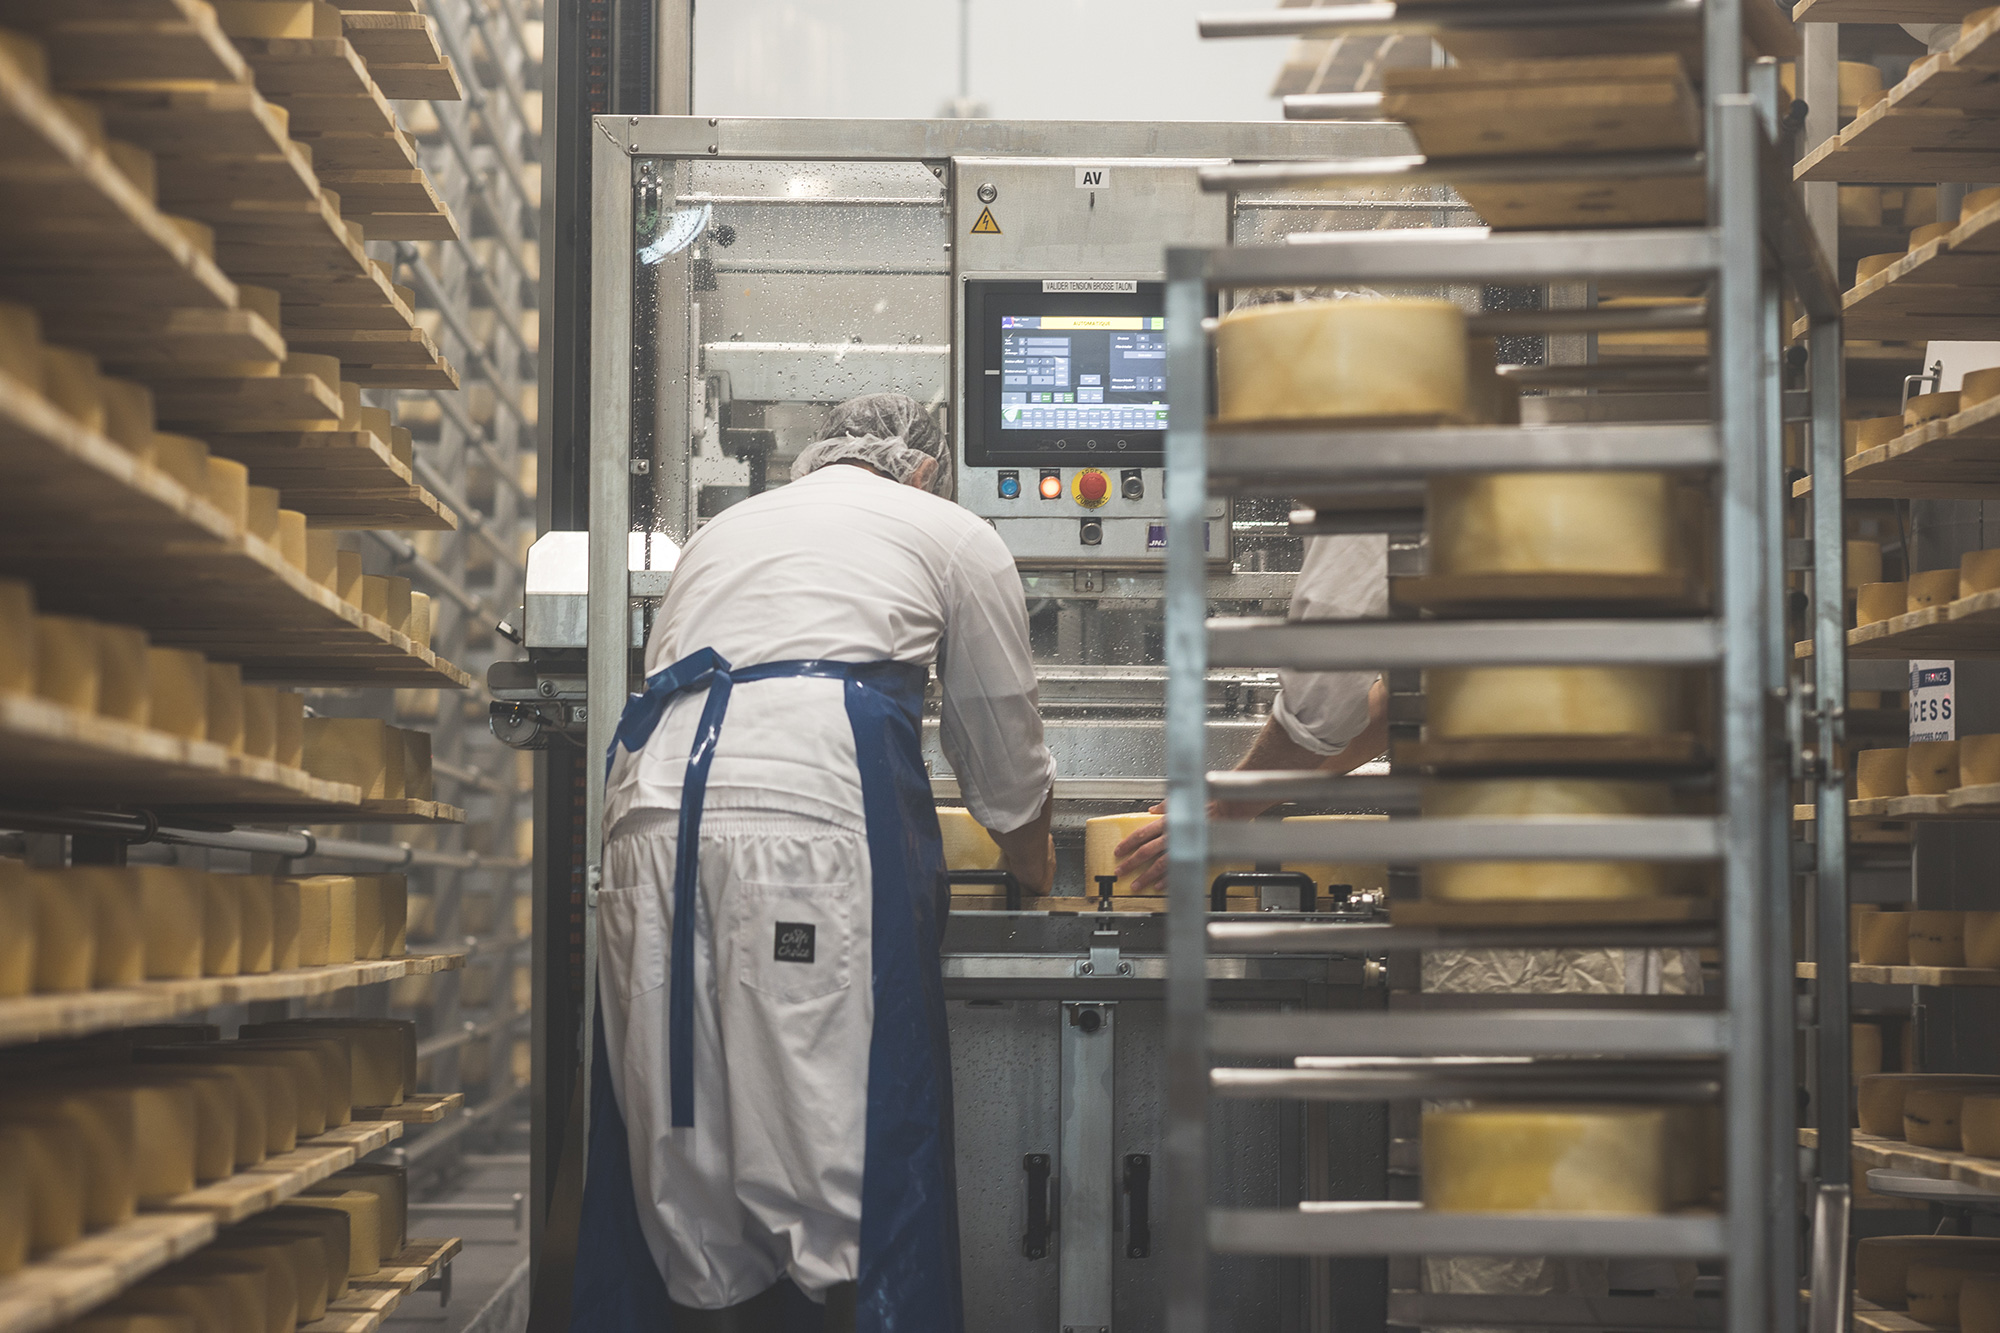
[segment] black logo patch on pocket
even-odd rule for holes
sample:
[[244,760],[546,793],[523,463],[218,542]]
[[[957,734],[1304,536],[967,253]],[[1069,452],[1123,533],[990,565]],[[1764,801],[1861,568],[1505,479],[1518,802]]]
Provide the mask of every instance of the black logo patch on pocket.
[[780,921],[776,923],[775,935],[774,960],[780,962],[810,964],[815,961],[816,937],[816,925],[808,923],[793,923]]

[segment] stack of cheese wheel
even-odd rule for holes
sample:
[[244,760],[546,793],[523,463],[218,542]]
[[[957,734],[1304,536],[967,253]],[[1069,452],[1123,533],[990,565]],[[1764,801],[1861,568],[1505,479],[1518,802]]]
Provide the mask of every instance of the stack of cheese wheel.
[[2000,1159],[2000,1092],[1972,1092],[1964,1095],[1959,1105],[1960,1150],[1975,1156]]
[[1877,448],[1899,438],[1904,432],[1903,418],[1899,415],[1862,419],[1849,423],[1852,428],[1852,446],[1848,451],[1849,456]]
[[1908,911],[1902,914],[1908,917],[1907,933],[1909,964],[1921,967],[1965,967],[1964,934],[1967,914],[1960,910],[1924,910]]
[[[1423,897],[1432,901],[1543,901],[1659,898],[1672,895],[1686,888],[1686,877],[1671,866],[1655,862],[1433,862],[1422,866]],[[1673,813],[1671,792],[1666,784],[1594,779],[1538,778],[1435,782],[1425,785],[1421,813],[1428,818],[1495,818],[1549,816],[1641,816]]]
[[[1085,898],[1099,898],[1103,880],[1112,879],[1113,904],[1137,910],[1161,910],[1164,906],[1165,886],[1153,886],[1153,892],[1142,897],[1136,894],[1129,876],[1118,877],[1115,849],[1126,837],[1162,817],[1151,812],[1093,817],[1086,821],[1084,846]],[[1232,910],[1253,910],[1260,891],[1251,886],[1230,886],[1226,891]],[[1207,871],[1210,882],[1219,875],[1249,872],[1254,866],[1239,865],[1211,865]]]
[[[1936,1326],[1955,1326],[1958,1322],[1956,1283],[1963,1281],[1963,1274],[2000,1274],[2000,1239],[1942,1235],[1868,1237],[1857,1241],[1855,1253],[1855,1291],[1863,1299],[1888,1310],[1908,1309],[1913,1319]],[[1944,1298],[1948,1287],[1953,1299]]]
[[1913,741],[1907,748],[1905,758],[1906,795],[1944,795],[1959,785],[1959,743],[1955,741]]
[[1510,737],[1655,737],[1687,732],[1692,725],[1691,679],[1677,669],[1648,667],[1481,667],[1473,668],[1431,668],[1424,672],[1426,740]]
[[277,881],[277,891],[285,909],[298,920],[298,966],[313,966],[403,955],[407,938],[407,890],[403,876],[348,876],[328,875]]
[[1447,300],[1308,300],[1241,307],[1227,313],[1215,328],[1217,419],[1224,424],[1324,421],[1355,425],[1377,422],[1454,422],[1466,419],[1472,399],[1466,372],[1466,332],[1463,312]]
[[1910,913],[1902,910],[1878,910],[1863,914],[1856,919],[1855,951],[1859,963],[1874,966],[1906,966],[1910,963],[1909,948]]
[[1905,404],[1902,419],[1906,429],[1921,426],[1931,422],[1943,420],[1957,414],[1961,404],[1961,391],[1954,390],[1912,396]]
[[371,1108],[393,1107],[415,1093],[417,1059],[414,1023],[406,1020],[351,1018],[324,1018],[287,1020],[243,1025],[239,1033],[245,1038],[302,1038],[339,1040],[347,1046],[353,1104]]
[[[952,807],[940,807],[937,812],[947,870],[978,871],[993,871],[1003,868],[1005,857],[987,829],[979,824],[968,809]],[[978,891],[984,892],[986,886],[954,886],[954,892]]]
[[1858,1123],[1863,1133],[1890,1139],[1905,1139],[1920,1146],[1954,1149],[1959,1148],[1958,1105],[1968,1093],[2000,1093],[2000,1075],[1882,1073],[1858,1079]]
[[1991,969],[2000,968],[2000,911],[1986,910],[1974,910],[1965,912],[1962,936],[1965,966]]
[[1708,1201],[1714,1189],[1717,1136],[1713,1107],[1608,1104],[1520,1105],[1485,1104],[1455,1109],[1426,1109],[1422,1122],[1422,1191],[1425,1208],[1442,1212],[1549,1212],[1615,1214],[1655,1214]]
[[[1989,549],[1967,553],[1961,557],[1959,572],[1960,597],[1969,597],[2000,588],[2000,550]],[[1996,388],[2000,390],[2000,383],[1996,383]]]
[[[1317,904],[1323,909],[1334,906],[1350,895],[1372,896],[1386,901],[1388,868],[1385,864],[1318,862],[1285,862],[1281,868],[1285,871],[1305,874],[1314,881]],[[1282,822],[1292,825],[1326,825],[1341,821],[1370,821],[1387,819],[1386,815],[1359,814],[1288,816]]]

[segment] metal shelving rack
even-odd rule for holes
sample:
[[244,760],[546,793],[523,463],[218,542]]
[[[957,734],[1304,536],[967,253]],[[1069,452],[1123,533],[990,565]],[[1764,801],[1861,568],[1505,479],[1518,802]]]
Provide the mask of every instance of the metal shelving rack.
[[[1792,782],[1820,785],[1822,871],[1838,870],[1841,785],[1809,753],[1827,754],[1836,715],[1811,701],[1843,699],[1835,652],[1820,651],[1815,692],[1788,680],[1783,422],[1810,415],[1820,475],[1838,475],[1838,294],[1769,143],[1776,99],[1768,65],[1755,97],[1743,53],[1741,0],[1705,0],[1707,227],[1446,237],[1320,236],[1283,248],[1170,251],[1167,314],[1170,367],[1167,753],[1170,820],[1168,1210],[1171,1333],[1208,1328],[1206,1255],[1219,1252],[1309,1256],[1458,1254],[1723,1260],[1722,1325],[1736,1333],[1795,1328],[1800,1286],[1790,871]],[[1700,817],[1348,822],[1310,826],[1210,821],[1201,724],[1208,667],[1251,666],[1320,669],[1637,663],[1707,667],[1717,674],[1716,814]],[[1659,945],[1719,945],[1724,998],[1716,1011],[1567,1008],[1368,1014],[1211,1013],[1207,951],[1246,928],[1206,919],[1206,866],[1228,860],[1588,860],[1610,858],[1719,863],[1721,889],[1715,926],[1660,932]],[[1655,1216],[1430,1214],[1412,1203],[1337,1203],[1254,1211],[1210,1206],[1209,1101],[1229,1088],[1228,1065],[1308,1055],[1409,1057],[1417,1061],[1401,1095],[1468,1095],[1468,1087],[1510,1088],[1521,1066],[1454,1063],[1448,1086],[1427,1057],[1605,1057],[1650,1065],[1634,1077],[1708,1075],[1726,1118],[1723,1211]],[[1627,425],[1230,433],[1209,427],[1207,316],[1214,294],[1239,287],[1477,282],[1511,285],[1615,278],[1700,280],[1708,286],[1711,422],[1696,426]],[[1699,469],[1714,476],[1719,530],[1713,611],[1707,618],[1328,622],[1210,621],[1204,603],[1203,511],[1218,476],[1229,494],[1317,494],[1452,471]],[[1513,928],[1506,932],[1270,923],[1253,927],[1270,950],[1323,949],[1345,932],[1358,950],[1590,945],[1642,933],[1605,927]],[[1407,161],[1286,168],[1299,183],[1466,180],[1470,173]],[[1810,322],[1811,393],[1785,395],[1781,319],[1787,286]],[[1260,31],[1318,35],[1384,19],[1347,9],[1256,15]],[[1382,1084],[1335,1071],[1277,1094],[1380,1101]],[[1271,774],[1271,791],[1345,800],[1358,780]],[[1841,633],[1838,566],[1813,606],[1819,640]],[[1846,1246],[1835,1195],[1814,1249],[1826,1264]],[[1564,22],[1615,20],[1618,4],[1563,9]],[[1419,1321],[1479,1324],[1475,1297],[1455,1296],[1451,1317]],[[1580,1086],[1575,1072],[1537,1066],[1549,1091]],[[1839,560],[1838,508],[1817,550]],[[1481,163],[1485,179],[1520,179],[1521,165]],[[1228,189],[1247,168],[1208,171],[1210,186]],[[1831,1330],[1836,1301],[1815,1307],[1815,1328]],[[1655,1301],[1655,1317],[1699,1318]],[[1550,332],[1576,317],[1546,311]]]

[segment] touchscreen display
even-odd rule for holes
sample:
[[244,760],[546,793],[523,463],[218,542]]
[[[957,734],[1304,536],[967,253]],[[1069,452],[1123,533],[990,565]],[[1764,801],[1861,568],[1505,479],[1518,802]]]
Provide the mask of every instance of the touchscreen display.
[[1163,431],[1167,428],[1165,319],[1155,315],[1001,315],[999,319],[1001,362],[1000,425],[1002,430]]

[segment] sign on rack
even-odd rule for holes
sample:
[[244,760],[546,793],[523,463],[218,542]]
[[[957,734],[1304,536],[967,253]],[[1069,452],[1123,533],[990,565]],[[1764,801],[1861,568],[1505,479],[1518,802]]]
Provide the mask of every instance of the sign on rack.
[[1909,738],[1911,742],[1947,741],[1956,740],[1954,700],[1954,662],[1946,660],[1910,660],[1909,665]]

